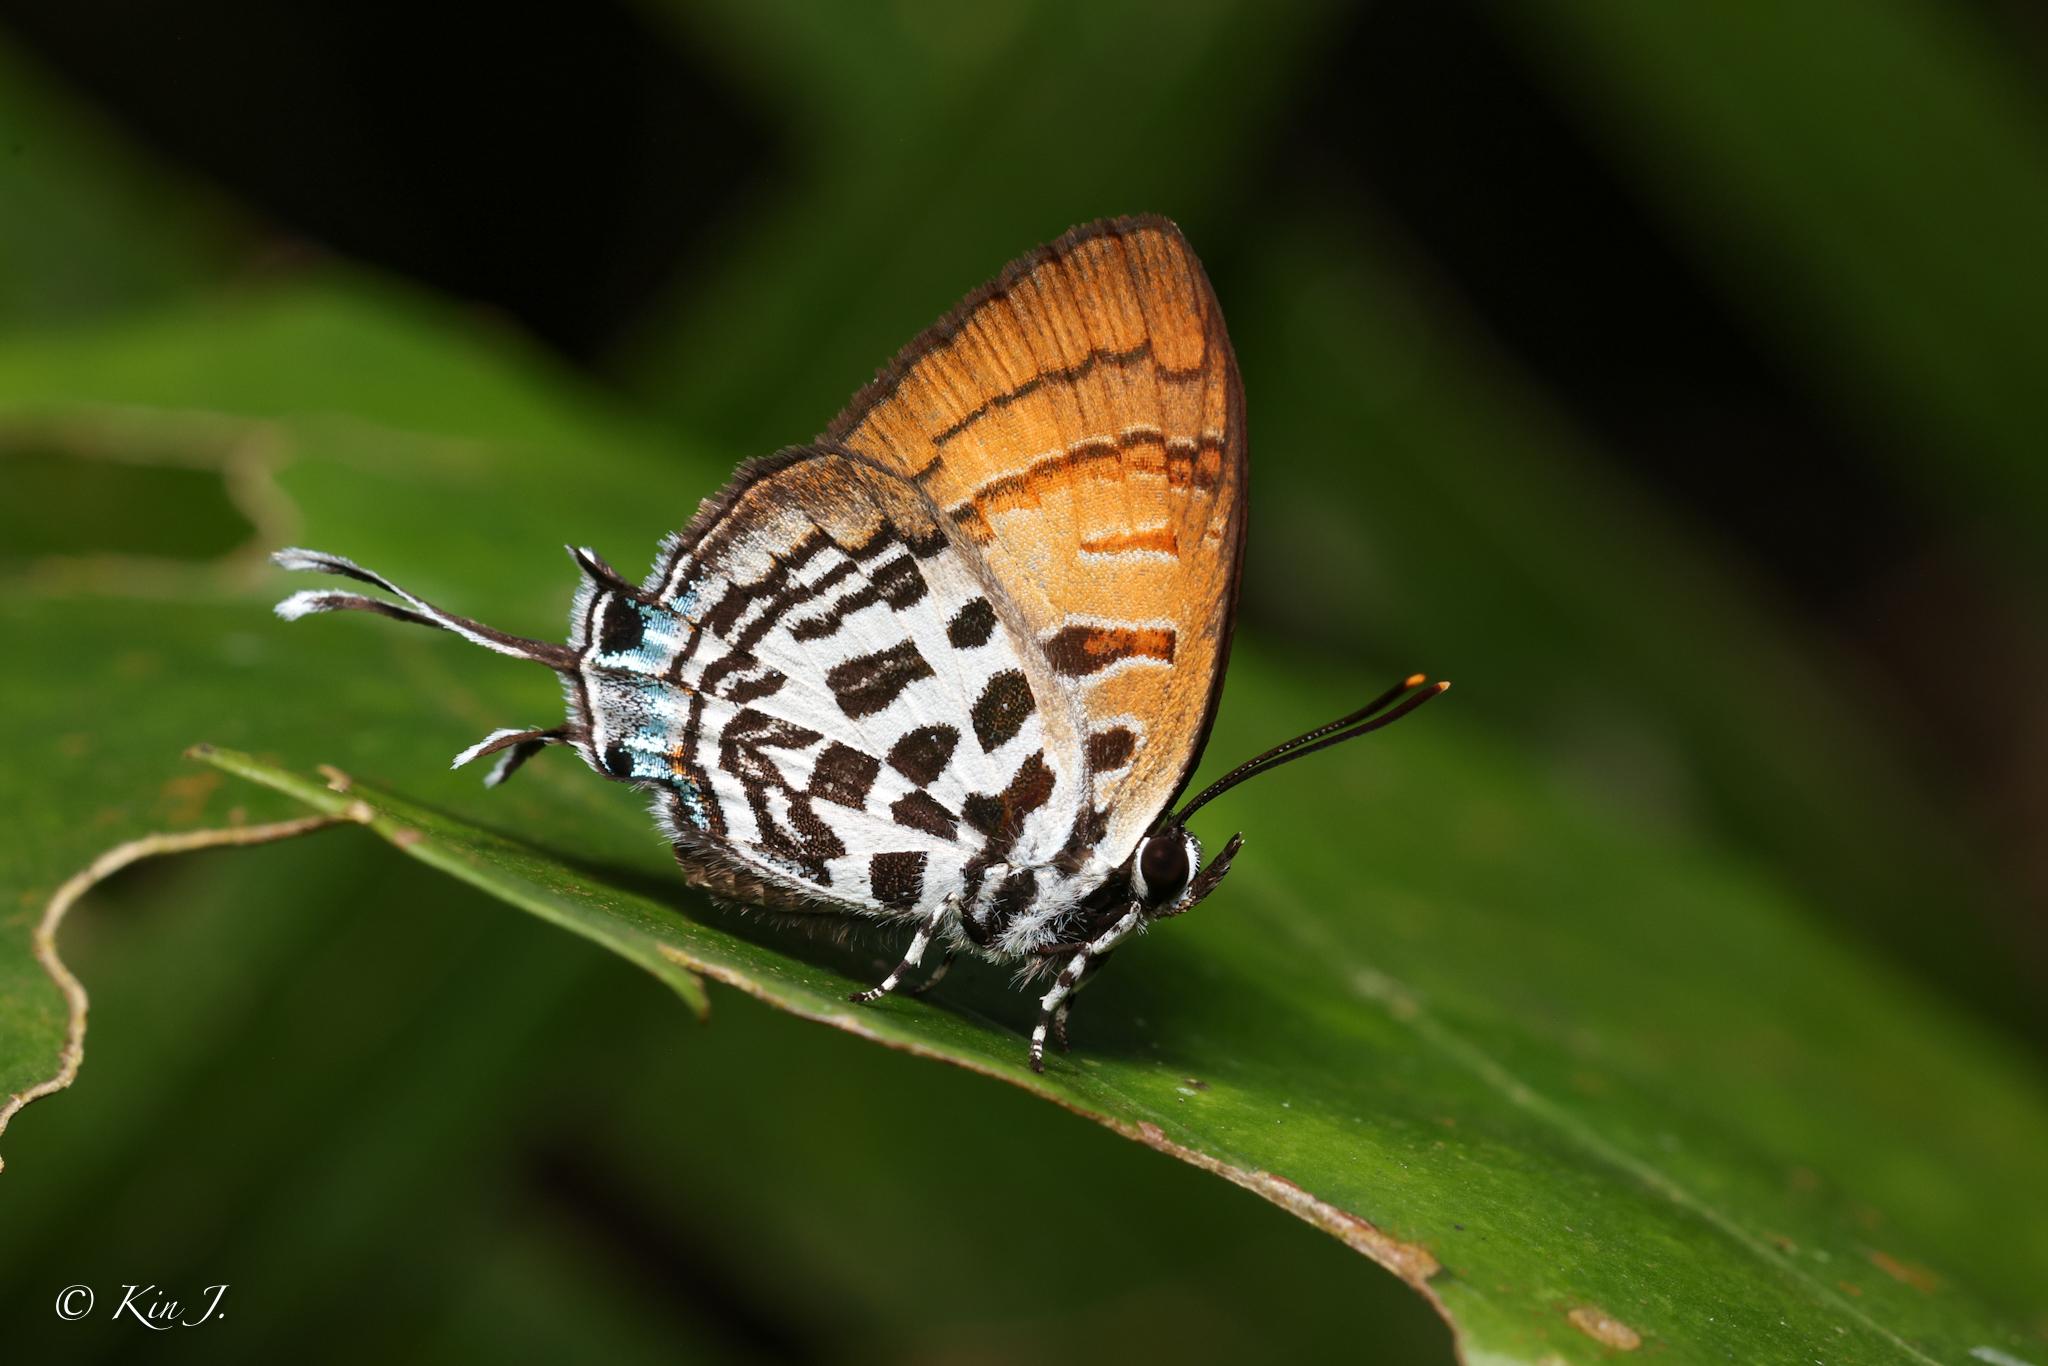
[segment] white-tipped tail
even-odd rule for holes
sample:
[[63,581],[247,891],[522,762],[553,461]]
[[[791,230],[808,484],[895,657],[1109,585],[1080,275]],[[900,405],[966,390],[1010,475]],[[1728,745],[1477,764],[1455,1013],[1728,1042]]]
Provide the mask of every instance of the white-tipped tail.
[[549,745],[567,742],[565,727],[552,729],[531,729],[499,728],[456,756],[450,767],[459,768],[476,759],[497,752],[500,758],[484,779],[485,787],[497,787],[528,759]]
[[274,552],[270,558],[277,565],[288,570],[323,572],[332,572],[338,569],[354,570],[361,574],[361,567],[346,558],[297,547],[287,547]]
[[344,557],[296,547],[275,551],[271,557],[278,566],[290,570],[329,573],[367,583],[402,599],[404,606],[356,594],[301,592],[277,606],[278,614],[289,620],[315,612],[348,609],[368,611],[449,631],[500,654],[541,662],[558,669],[572,667],[577,660],[568,648],[512,635],[440,609],[388,579]]
[[293,621],[305,616],[331,610],[333,595],[316,590],[304,590],[296,593],[277,603],[273,609],[277,616],[287,621]]
[[488,789],[493,789],[502,784],[528,758],[528,752],[514,746],[502,752],[497,761],[484,778],[484,786]]
[[499,742],[510,737],[531,737],[535,732],[519,728],[499,728],[454,757],[450,769],[459,769],[483,755]]

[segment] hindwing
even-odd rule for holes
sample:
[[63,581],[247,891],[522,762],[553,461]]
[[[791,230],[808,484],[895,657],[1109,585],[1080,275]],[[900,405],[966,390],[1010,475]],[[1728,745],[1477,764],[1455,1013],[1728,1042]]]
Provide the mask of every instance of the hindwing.
[[600,768],[657,792],[656,808],[694,881],[786,907],[925,916],[995,862],[1044,860],[1066,843],[1084,804],[1084,741],[1055,676],[975,554],[916,485],[856,454],[815,447],[752,463],[665,546],[641,587],[593,578],[579,596],[571,641],[580,663],[569,679],[571,712]]

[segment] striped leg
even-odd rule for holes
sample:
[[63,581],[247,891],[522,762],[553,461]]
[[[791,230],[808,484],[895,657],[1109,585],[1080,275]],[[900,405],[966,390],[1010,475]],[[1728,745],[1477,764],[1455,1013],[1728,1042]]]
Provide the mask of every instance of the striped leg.
[[[853,994],[848,999],[857,1004],[869,1004],[895,990],[906,973],[918,967],[931,940],[937,933],[951,907],[951,902],[941,904],[917,929],[903,958],[881,983],[865,991]],[[950,953],[933,980],[942,974],[952,957]]]
[[1069,997],[1094,960],[1109,952],[1141,922],[1142,909],[1136,905],[1105,932],[1079,949],[1067,962],[1042,1000],[1040,1017],[1033,1031],[1028,1057],[1028,1064],[1034,1072],[1043,1072],[1045,1043],[1049,1032],[1057,1021],[1062,1038],[1065,1032],[1064,1021]]
[[1062,1053],[1071,1051],[1067,1023],[1075,998],[1094,978],[1106,958],[1098,957],[1091,960],[1087,968],[1073,984],[1068,995],[1054,1014],[1051,1023],[1051,1041]]
[[923,996],[934,987],[944,978],[957,957],[957,951],[949,949],[939,964],[925,980],[913,986],[901,989],[901,994],[913,997]]

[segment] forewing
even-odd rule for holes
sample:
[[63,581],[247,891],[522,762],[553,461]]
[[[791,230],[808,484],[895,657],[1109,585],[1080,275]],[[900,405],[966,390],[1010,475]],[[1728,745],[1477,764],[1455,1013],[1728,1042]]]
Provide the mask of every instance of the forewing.
[[904,351],[827,430],[826,439],[870,456],[911,478],[979,554],[1082,715],[1093,796],[1107,818],[1103,849],[1120,859],[1182,788],[1200,755],[1216,704],[1230,641],[1246,516],[1247,469],[1242,391],[1220,310],[1198,261],[1177,228],[1163,219],[1142,217],[1089,224],[1014,263]]
[[857,455],[812,448],[751,464],[667,545],[641,588],[593,580],[579,600],[573,643],[583,662],[572,679],[572,709],[588,729],[594,763],[651,789],[687,868],[721,875],[744,896],[787,906],[899,915],[926,915],[967,878],[1017,845],[1059,847],[1082,805],[1080,740],[1070,718],[1036,700],[1055,687],[1019,627],[1003,618],[977,556],[954,541],[929,499],[911,483]]

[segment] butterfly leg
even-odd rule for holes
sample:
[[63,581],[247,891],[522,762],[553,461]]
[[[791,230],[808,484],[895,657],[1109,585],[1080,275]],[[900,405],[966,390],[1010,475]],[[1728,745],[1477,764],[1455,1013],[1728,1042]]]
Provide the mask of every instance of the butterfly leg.
[[913,986],[901,988],[901,994],[914,997],[920,997],[927,993],[944,978],[957,957],[957,951],[949,949],[939,964],[925,980]]
[[[919,965],[928,946],[953,906],[950,901],[941,904],[919,927],[913,936],[904,957],[882,982],[870,989],[850,995],[849,1000],[857,1004],[869,1004],[894,991],[905,975]],[[945,962],[933,979],[942,974],[953,956],[949,953]]]
[[1064,1020],[1069,998],[1094,961],[1107,954],[1141,922],[1142,910],[1136,905],[1100,936],[1084,945],[1070,957],[1041,1001],[1040,1017],[1033,1031],[1028,1056],[1028,1064],[1034,1072],[1043,1072],[1045,1044],[1049,1033],[1058,1020],[1061,1036],[1065,1035]]
[[1051,1039],[1054,1045],[1063,1053],[1071,1051],[1067,1022],[1076,996],[1090,983],[1106,958],[1096,956],[1073,985],[1067,998],[1060,1005],[1052,1017]]

